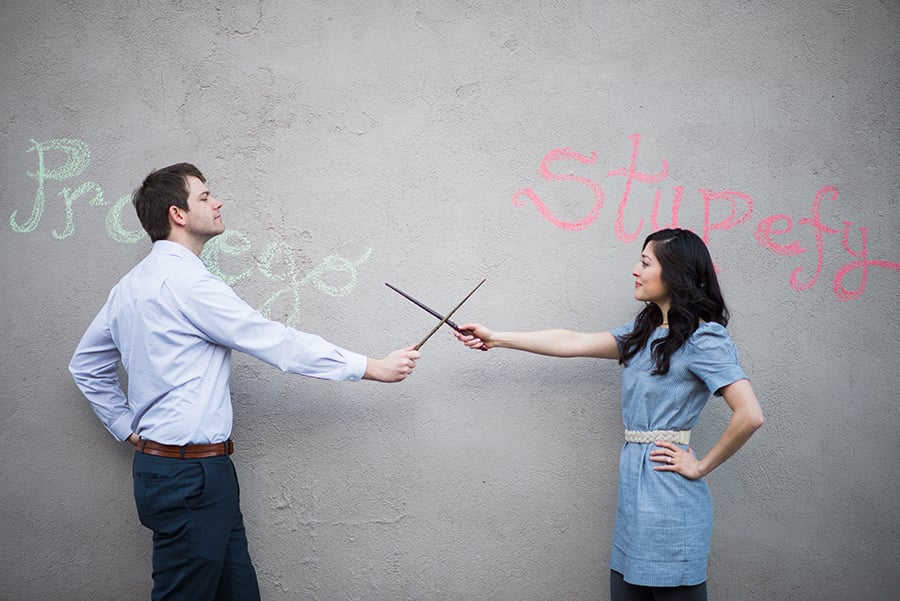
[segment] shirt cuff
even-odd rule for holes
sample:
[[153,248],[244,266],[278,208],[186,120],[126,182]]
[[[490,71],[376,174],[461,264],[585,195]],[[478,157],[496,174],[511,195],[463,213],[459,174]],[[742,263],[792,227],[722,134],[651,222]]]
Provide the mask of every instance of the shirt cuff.
[[133,432],[131,423],[135,417],[129,413],[124,415],[108,426],[108,429],[113,436],[119,441],[125,441]]
[[347,352],[347,359],[345,377],[345,381],[357,381],[361,380],[365,373],[367,366],[368,360],[367,356],[351,352]]

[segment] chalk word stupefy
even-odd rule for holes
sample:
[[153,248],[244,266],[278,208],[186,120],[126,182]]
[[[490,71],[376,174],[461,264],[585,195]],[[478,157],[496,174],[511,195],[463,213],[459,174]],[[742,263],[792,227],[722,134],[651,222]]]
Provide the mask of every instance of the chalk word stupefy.
[[[327,296],[340,297],[350,294],[357,284],[357,269],[370,258],[371,249],[367,249],[354,261],[335,254],[326,257],[316,267],[304,274],[298,268],[296,251],[282,241],[271,242],[255,260],[255,264],[236,274],[225,273],[221,262],[224,257],[245,254],[254,255],[250,237],[238,230],[230,230],[212,239],[204,248],[201,258],[210,270],[231,285],[247,280],[256,280],[257,274],[277,288],[267,298],[259,311],[265,315],[271,315],[277,307],[287,314],[284,320],[288,325],[296,325],[301,309],[300,288],[309,284]],[[37,188],[30,215],[26,218],[17,209],[12,211],[8,222],[12,231],[19,233],[33,232],[41,221],[47,203],[48,183],[72,180],[83,174],[91,162],[90,148],[84,141],[72,138],[61,138],[42,142],[31,141],[32,145],[26,152],[35,152],[37,159],[37,170],[26,174],[37,181]],[[111,204],[106,200],[102,187],[93,181],[85,181],[74,188],[65,186],[57,193],[63,200],[65,221],[62,227],[53,229],[51,235],[60,241],[75,234],[75,203],[85,197],[88,207],[108,207],[104,223],[110,239],[120,243],[131,244],[147,238],[143,229],[129,229],[123,224],[122,212],[132,199],[129,193]],[[61,165],[50,165],[51,159],[60,156],[64,157]]]
[[[836,270],[831,284],[837,300],[844,302],[860,298],[866,289],[870,267],[900,271],[900,262],[870,259],[868,255],[868,228],[858,227],[860,240],[856,251],[849,240],[854,224],[846,220],[841,228],[833,228],[821,223],[820,208],[823,199],[829,195],[832,202],[837,200],[838,190],[831,186],[824,186],[816,193],[810,217],[799,218],[797,224],[811,226],[817,255],[815,272],[806,280],[801,279],[802,267],[796,267],[790,276],[789,284],[792,289],[802,292],[816,285],[823,268],[825,252],[824,234],[842,234],[842,247],[854,259]],[[550,167],[558,162],[573,161],[585,166],[596,165],[599,156],[593,150],[588,157],[567,147],[553,149],[544,155],[539,164],[538,173],[545,181],[575,181],[590,189],[593,204],[583,218],[575,220],[563,220],[557,216],[531,187],[520,188],[513,193],[512,202],[515,207],[524,207],[529,200],[549,223],[564,230],[575,232],[587,229],[597,220],[606,200],[603,187],[591,179],[570,173],[557,173]],[[707,245],[714,230],[725,232],[749,221],[753,213],[754,201],[750,195],[740,191],[699,188],[703,206],[703,221],[699,234]],[[644,219],[640,218],[636,226],[630,232],[625,226],[625,211],[632,199],[634,184],[660,184],[669,174],[669,163],[663,159],[659,171],[647,174],[636,169],[641,134],[631,134],[632,149],[629,166],[607,171],[605,177],[625,177],[624,192],[619,200],[614,227],[616,237],[623,242],[634,243],[644,228]],[[795,228],[793,219],[785,213],[764,217],[756,226],[755,237],[760,245],[770,251],[783,256],[800,256],[809,249],[798,240],[782,243],[774,239],[790,234]],[[660,222],[661,188],[655,188],[649,218],[649,232],[670,227],[680,227],[680,215],[684,200],[685,186],[673,186],[671,212],[666,223]],[[727,202],[728,216],[717,221],[712,220],[713,207]],[[845,277],[859,271],[857,288],[848,291],[844,284]]]

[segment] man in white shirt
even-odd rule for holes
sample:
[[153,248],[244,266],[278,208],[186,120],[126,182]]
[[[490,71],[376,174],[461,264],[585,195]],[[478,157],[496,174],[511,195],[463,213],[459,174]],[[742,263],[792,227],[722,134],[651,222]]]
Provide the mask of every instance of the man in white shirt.
[[[259,600],[257,578],[249,556],[239,502],[237,480],[231,460],[232,407],[229,388],[231,349],[244,352],[287,372],[328,380],[400,382],[413,371],[420,354],[410,345],[377,360],[341,348],[315,336],[267,319],[237,296],[229,286],[206,269],[199,256],[206,241],[225,231],[219,211],[223,204],[210,194],[200,170],[182,162],[150,173],[132,196],[138,216],[154,245],[149,255],[120,280],[82,338],[68,367],[102,423],[119,440],[127,440],[136,446],[133,473],[135,499],[141,523],[153,531],[153,600]],[[128,375],[128,395],[123,392],[116,373],[121,362]]]

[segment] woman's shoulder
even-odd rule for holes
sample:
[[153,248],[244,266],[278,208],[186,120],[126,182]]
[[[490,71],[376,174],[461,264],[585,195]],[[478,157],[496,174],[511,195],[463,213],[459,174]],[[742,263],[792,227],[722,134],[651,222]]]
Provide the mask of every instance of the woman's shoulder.
[[616,328],[611,331],[611,333],[616,339],[620,339],[630,333],[634,328],[635,322],[631,321]]
[[730,336],[725,326],[717,322],[707,322],[705,321],[700,323],[698,327],[689,338],[688,343],[698,349],[717,347],[722,345],[731,343]]

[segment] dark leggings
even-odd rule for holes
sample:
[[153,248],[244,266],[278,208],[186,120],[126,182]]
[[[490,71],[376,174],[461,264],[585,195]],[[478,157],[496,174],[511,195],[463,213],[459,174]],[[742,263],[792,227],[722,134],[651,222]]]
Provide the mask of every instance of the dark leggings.
[[629,584],[624,579],[623,575],[611,569],[610,576],[610,588],[612,601],[707,601],[707,591],[706,582],[692,586],[662,587],[652,587]]

